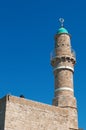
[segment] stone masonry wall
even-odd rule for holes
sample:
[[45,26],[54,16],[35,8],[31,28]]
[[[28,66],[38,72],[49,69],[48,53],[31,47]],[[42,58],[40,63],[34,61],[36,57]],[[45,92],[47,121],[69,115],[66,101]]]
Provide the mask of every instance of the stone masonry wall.
[[[35,102],[21,98],[16,97],[12,96],[7,96],[6,99],[7,99],[6,104],[5,122],[5,126],[4,130],[64,130],[69,130],[70,124],[71,121],[71,127],[77,129],[76,117],[72,117],[75,116],[75,113],[67,108],[62,108],[48,105]],[[0,129],[1,130],[3,130],[4,129]],[[73,113],[70,113],[71,112]]]

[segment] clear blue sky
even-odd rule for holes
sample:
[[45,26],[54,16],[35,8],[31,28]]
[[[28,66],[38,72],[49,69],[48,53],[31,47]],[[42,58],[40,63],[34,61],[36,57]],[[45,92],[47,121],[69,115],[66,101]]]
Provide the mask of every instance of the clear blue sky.
[[60,25],[58,21],[59,18],[62,17],[65,19],[65,27],[69,32],[72,36],[71,43],[73,48],[76,52],[77,58],[77,63],[75,67],[74,79],[75,95],[77,98],[78,102],[79,122],[79,126],[84,128],[84,130],[86,129],[86,92],[86,1],[84,0],[70,0],[72,1],[66,0],[25,0],[2,0],[0,3],[0,97],[2,97],[8,93],[10,93],[13,95],[18,96],[23,93],[27,99],[35,100],[44,103],[51,104],[54,92],[54,80],[52,68],[50,64],[50,53],[54,47],[54,36],[58,29]]

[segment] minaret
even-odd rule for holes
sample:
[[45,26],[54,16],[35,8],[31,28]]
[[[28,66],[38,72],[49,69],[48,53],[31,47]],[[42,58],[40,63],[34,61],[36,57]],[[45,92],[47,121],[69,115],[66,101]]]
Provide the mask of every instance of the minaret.
[[58,30],[56,35],[55,36],[55,46],[53,54],[51,57],[51,64],[53,67],[54,76],[55,80],[55,90],[54,94],[53,105],[63,107],[72,107],[76,108],[76,100],[74,96],[74,92],[73,79],[74,67],[76,60],[74,51],[72,50],[70,38],[71,38],[70,34],[68,32],[63,26],[64,19],[62,18],[60,18],[61,26]]

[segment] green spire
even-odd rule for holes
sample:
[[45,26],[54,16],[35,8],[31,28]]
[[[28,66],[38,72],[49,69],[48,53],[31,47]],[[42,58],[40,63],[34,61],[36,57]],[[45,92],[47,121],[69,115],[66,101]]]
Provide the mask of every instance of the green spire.
[[65,19],[61,18],[59,20],[61,24],[61,27],[58,29],[57,34],[61,34],[64,33],[68,34],[68,31],[63,27],[64,25],[63,26],[64,20]]
[[61,34],[64,33],[68,34],[68,31],[63,27],[62,27],[58,29],[57,34]]

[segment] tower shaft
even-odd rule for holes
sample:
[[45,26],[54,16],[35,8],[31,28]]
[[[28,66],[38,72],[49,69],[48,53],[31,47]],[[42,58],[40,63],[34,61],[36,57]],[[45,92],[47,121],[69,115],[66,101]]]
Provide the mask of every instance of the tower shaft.
[[53,105],[57,106],[66,107],[64,106],[69,106],[76,107],[76,101],[74,97],[73,79],[74,67],[75,61],[76,61],[74,52],[71,47],[70,39],[70,35],[66,32],[65,34],[65,32],[61,33],[58,32],[55,37],[55,45],[54,52],[51,59],[51,63],[53,67],[54,76],[55,80],[55,90],[54,94]]

